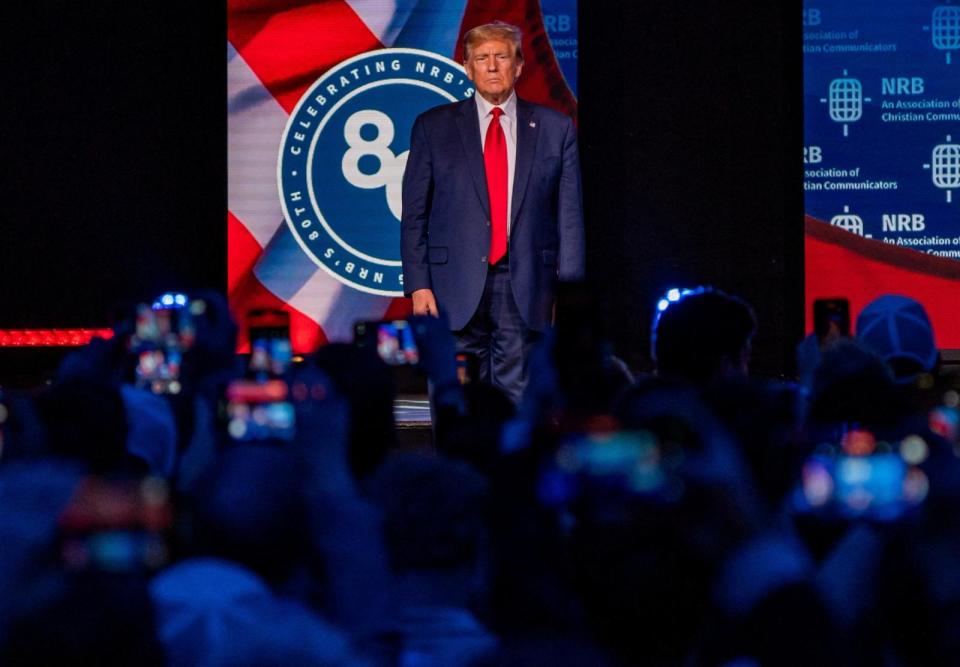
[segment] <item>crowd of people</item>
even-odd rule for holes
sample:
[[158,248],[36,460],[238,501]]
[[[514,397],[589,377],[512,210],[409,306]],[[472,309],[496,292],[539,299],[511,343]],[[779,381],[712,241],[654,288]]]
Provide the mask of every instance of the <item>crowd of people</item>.
[[[651,339],[657,373],[636,378],[611,349],[588,306],[563,308],[530,357],[529,381],[517,406],[494,387],[458,378],[454,341],[442,319],[410,317],[421,369],[431,388],[433,436],[429,449],[402,446],[393,420],[394,376],[372,347],[333,343],[280,372],[235,355],[237,331],[221,296],[192,294],[189,336],[173,382],[142,382],[144,357],[134,350],[140,323],[134,310],[118,318],[113,338],[96,340],[67,356],[49,387],[0,395],[0,665],[332,665],[463,666],[472,665],[952,665],[960,626],[960,589],[952,573],[960,570],[960,393],[940,364],[930,323],[921,305],[903,296],[883,296],[859,312],[853,337],[835,328],[798,346],[798,383],[750,378],[750,344],[759,324],[749,304],[715,288],[671,292],[658,306]],[[279,404],[258,432],[228,405],[242,400]]]

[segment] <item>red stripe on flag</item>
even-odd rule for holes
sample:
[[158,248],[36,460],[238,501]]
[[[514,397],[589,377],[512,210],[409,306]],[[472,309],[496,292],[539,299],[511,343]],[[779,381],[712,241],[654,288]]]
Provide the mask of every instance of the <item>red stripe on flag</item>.
[[922,303],[931,319],[939,348],[960,349],[960,320],[955,314],[957,298],[960,294],[960,262],[929,256],[912,250],[894,247],[877,240],[866,239],[832,228],[826,223],[808,217],[806,221],[805,252],[806,330],[812,331],[812,302],[819,298],[846,297],[849,301],[852,320],[872,300],[884,294],[899,294],[913,298]]
[[252,38],[274,14],[312,3],[317,0],[228,0],[227,5],[228,27],[230,31],[228,38],[238,50]]
[[260,80],[288,113],[292,111],[301,97],[320,75],[341,61],[362,52],[382,48],[382,45],[344,0],[327,0],[302,6],[270,11],[266,6],[249,8],[250,3],[234,1],[228,3],[228,38]]
[[454,56],[454,61],[463,62],[463,35],[473,27],[499,20],[519,26],[523,32],[522,49],[525,59],[523,74],[517,82],[517,93],[521,98],[558,110],[576,120],[578,104],[563,75],[546,32],[539,0],[486,0],[482,2],[471,1],[467,3]]
[[261,246],[242,223],[228,210],[227,222],[228,226],[227,234],[228,270],[227,291],[231,294],[245,274],[251,272],[262,251]]

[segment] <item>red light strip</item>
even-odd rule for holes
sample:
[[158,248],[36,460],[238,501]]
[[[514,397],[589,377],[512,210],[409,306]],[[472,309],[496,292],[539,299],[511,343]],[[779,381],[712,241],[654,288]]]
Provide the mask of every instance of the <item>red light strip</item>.
[[18,330],[0,330],[0,347],[74,347],[86,345],[95,337],[110,339],[114,332],[110,329],[20,329]]

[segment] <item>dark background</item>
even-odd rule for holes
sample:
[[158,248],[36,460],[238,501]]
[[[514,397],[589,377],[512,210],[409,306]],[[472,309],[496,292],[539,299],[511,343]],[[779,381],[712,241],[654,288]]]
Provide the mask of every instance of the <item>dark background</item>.
[[754,344],[754,370],[768,376],[791,371],[794,346],[803,335],[802,46],[801,2],[761,3],[744,0],[704,0],[694,3],[640,2],[606,3],[602,12],[580,3],[580,133],[588,243],[588,274],[606,300],[602,310],[617,351],[635,366],[646,369],[649,359],[649,331],[656,302],[669,287],[711,284],[743,297],[755,306],[761,326]]
[[[667,287],[710,283],[744,297],[756,306],[762,329],[755,344],[755,369],[766,376],[788,372],[794,344],[802,334],[802,75],[800,2],[703,1],[695,3],[582,3],[580,9],[580,132],[588,240],[588,273],[603,301],[599,307],[618,353],[639,369],[648,368],[649,329],[656,300]],[[175,1],[161,4],[114,0],[79,4],[43,0],[18,4],[15,14],[0,17],[0,50],[5,64],[0,111],[0,156],[4,169],[0,195],[4,250],[0,264],[0,327],[103,326],[111,304],[124,299],[149,298],[166,289],[223,288],[226,274],[226,49],[225,8],[219,3]]]
[[151,298],[168,289],[225,286],[226,277],[226,35],[224,7],[217,2],[114,0],[85,3],[40,0],[19,4],[0,19],[0,49],[3,54],[3,93],[0,105],[0,155],[4,170],[0,194],[4,249],[0,271],[0,327],[102,326],[113,303],[123,299]]

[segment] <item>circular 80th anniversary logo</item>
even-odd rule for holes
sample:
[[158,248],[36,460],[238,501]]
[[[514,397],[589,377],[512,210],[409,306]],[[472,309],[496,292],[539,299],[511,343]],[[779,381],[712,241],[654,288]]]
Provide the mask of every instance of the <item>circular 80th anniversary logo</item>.
[[319,266],[345,284],[368,293],[391,296],[404,294],[400,252],[401,182],[409,150],[410,131],[417,116],[429,108],[470,97],[474,90],[461,65],[435,53],[414,49],[385,49],[364,53],[340,63],[318,79],[302,97],[288,120],[281,144],[278,165],[279,190],[285,219],[304,252]]

